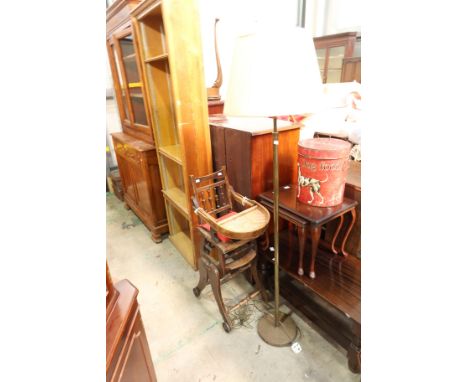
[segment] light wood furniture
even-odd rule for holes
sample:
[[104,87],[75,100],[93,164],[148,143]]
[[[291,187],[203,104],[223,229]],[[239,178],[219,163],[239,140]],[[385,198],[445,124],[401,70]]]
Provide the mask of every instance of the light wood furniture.
[[[272,129],[272,120],[268,118],[231,118],[221,115],[210,116],[210,128],[214,168],[226,167],[230,182],[236,191],[254,200],[262,192],[273,188],[273,176]],[[280,186],[297,182],[297,169],[298,145],[300,130],[300,125],[278,119],[279,142],[279,178]]]
[[122,280],[113,285],[113,283],[106,263],[106,382],[156,382],[156,376],[137,300],[138,290],[127,280]]
[[323,83],[330,83],[343,82],[342,80],[343,60],[353,57],[356,43],[358,36],[357,32],[346,32],[348,33],[343,33],[318,37],[314,38],[314,42],[316,50],[319,66],[322,76]]
[[147,85],[145,95],[149,108],[149,120],[152,127],[156,144],[170,233],[170,240],[192,267],[196,270],[200,239],[196,231],[197,219],[190,206],[191,193],[189,179],[190,175],[198,176],[212,172],[210,137],[208,125],[208,111],[197,3],[195,0],[146,0],[132,11],[132,20],[143,65],[143,82]]
[[[199,259],[199,284],[192,290],[197,298],[209,282],[212,288],[219,310],[223,317],[223,329],[229,333],[234,325],[228,314],[261,293],[265,301],[267,297],[257,273],[257,245],[256,240],[266,230],[270,217],[268,210],[255,201],[244,197],[233,190],[229,183],[225,167],[215,172],[201,177],[191,177],[191,183],[194,193],[192,198],[194,210],[202,224],[197,228],[204,239],[202,255]],[[249,270],[256,285],[256,289],[235,305],[227,308],[222,297],[221,284],[232,279],[236,274]],[[239,210],[235,213],[234,206],[238,206]]]
[[151,129],[148,119],[148,112],[144,97],[145,86],[141,80],[140,60],[130,20],[130,12],[140,1],[118,0],[107,9],[107,46],[117,103],[123,132],[112,134],[112,138],[122,182],[125,203],[143,222],[151,232],[153,240],[158,243],[162,240],[161,235],[168,231],[168,227],[163,197],[161,191],[161,183],[158,162]]

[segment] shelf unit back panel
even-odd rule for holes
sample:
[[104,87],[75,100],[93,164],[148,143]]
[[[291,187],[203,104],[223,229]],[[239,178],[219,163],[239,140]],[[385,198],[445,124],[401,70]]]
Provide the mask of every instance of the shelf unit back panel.
[[155,132],[158,142],[158,147],[170,146],[179,144],[179,137],[175,115],[175,110],[173,102],[170,68],[167,60],[163,60],[144,64],[146,65],[151,97],[152,110]]
[[164,189],[167,190],[177,188],[185,194],[185,184],[183,174],[183,170],[182,166],[175,162],[167,158],[162,156],[161,158],[161,162],[163,166],[163,172],[162,170],[164,181],[163,179],[164,185]]
[[142,23],[144,23],[145,27],[141,29],[142,43],[143,50],[144,56],[148,59],[167,53],[164,25],[161,12],[160,13],[161,7],[156,8],[157,13],[149,15],[142,19]]

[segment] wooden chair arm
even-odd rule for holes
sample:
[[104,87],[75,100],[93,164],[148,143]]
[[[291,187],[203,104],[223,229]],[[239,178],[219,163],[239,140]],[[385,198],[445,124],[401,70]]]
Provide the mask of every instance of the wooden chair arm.
[[194,212],[201,220],[207,223],[217,231],[217,227],[219,227],[219,226],[215,218],[214,218],[204,210],[201,208],[196,208]]
[[251,207],[259,203],[256,203],[256,201],[250,199],[240,194],[235,191],[234,190],[232,186],[230,186],[230,192],[232,196],[235,200],[236,201],[243,206]]
[[[205,211],[200,208],[196,210],[195,209],[195,213],[204,221],[210,225],[210,233],[212,232],[216,232],[221,234],[233,240],[238,240],[236,239],[232,239],[232,232],[228,230],[217,222],[215,218],[214,218]],[[255,204],[259,204],[257,202],[253,201]],[[260,205],[263,209],[264,207]],[[253,203],[252,206],[254,205]]]

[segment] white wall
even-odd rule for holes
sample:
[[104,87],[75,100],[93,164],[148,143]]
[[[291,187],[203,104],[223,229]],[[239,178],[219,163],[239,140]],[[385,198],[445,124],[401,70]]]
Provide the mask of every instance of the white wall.
[[361,0],[306,0],[306,29],[310,30],[313,37],[353,31],[361,32],[361,16],[363,12],[363,4]]

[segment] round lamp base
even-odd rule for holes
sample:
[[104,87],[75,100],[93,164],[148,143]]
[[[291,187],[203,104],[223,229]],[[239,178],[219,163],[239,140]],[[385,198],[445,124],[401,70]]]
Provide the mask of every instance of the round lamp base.
[[289,346],[295,339],[297,335],[297,326],[291,317],[280,311],[279,316],[279,325],[275,327],[275,320],[274,315],[268,313],[263,316],[258,322],[257,330],[259,335],[267,344],[278,347]]

